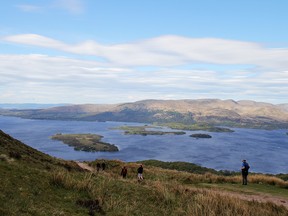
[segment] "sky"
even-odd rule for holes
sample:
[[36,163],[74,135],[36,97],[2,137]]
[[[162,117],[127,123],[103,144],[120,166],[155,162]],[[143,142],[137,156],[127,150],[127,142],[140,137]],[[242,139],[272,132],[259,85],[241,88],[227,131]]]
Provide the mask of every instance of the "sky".
[[148,99],[162,99],[167,100],[216,98],[218,99],[251,100],[276,104],[288,103],[288,0],[244,0],[238,1],[220,0],[101,0],[14,0],[0,2],[0,103],[35,103],[110,104],[130,102]]

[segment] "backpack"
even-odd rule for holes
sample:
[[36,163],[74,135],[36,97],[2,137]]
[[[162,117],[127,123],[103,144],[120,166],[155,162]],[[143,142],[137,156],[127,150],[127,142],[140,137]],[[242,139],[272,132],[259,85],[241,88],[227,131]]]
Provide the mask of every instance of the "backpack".
[[245,165],[245,170],[247,170],[248,171],[250,167],[248,163],[245,163],[244,167]]

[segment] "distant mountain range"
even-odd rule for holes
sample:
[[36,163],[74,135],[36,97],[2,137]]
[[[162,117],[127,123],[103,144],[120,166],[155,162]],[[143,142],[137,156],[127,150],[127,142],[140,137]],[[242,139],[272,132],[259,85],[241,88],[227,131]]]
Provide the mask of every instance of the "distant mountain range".
[[263,128],[271,129],[276,128],[288,128],[288,104],[275,105],[268,103],[244,100],[240,101],[212,99],[201,99],[197,100],[146,100],[129,103],[98,105],[100,104],[69,105],[35,109],[0,109],[0,115],[16,116],[24,118],[38,119],[73,120],[96,121],[115,121],[132,122],[155,123],[169,123],[174,122],[186,124],[204,124],[234,127]]
[[0,104],[0,110],[1,108],[4,109],[40,109],[53,107],[60,106],[64,106],[69,104],[45,104],[29,103],[19,103],[21,104],[3,103],[5,104]]

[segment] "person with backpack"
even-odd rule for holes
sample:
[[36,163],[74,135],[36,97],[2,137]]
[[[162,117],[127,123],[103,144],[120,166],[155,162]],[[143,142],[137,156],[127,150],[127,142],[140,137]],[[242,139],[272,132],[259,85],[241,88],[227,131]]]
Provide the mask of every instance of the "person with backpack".
[[248,179],[247,181],[248,171],[250,167],[248,163],[247,164],[246,160],[242,160],[242,165],[241,169],[242,173],[242,185],[247,185]]

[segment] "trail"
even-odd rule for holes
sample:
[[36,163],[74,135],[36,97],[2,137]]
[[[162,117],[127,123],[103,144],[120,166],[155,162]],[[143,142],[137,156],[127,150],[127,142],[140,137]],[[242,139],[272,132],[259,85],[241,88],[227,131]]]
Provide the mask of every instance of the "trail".
[[268,202],[274,203],[274,204],[278,205],[282,205],[288,209],[288,198],[281,197],[263,193],[253,194],[246,194],[234,192],[224,191],[219,191],[218,190],[219,194],[232,197],[237,198],[248,201],[255,201],[263,203]]
[[77,161],[75,162],[79,165],[78,166],[85,170],[87,170],[91,172],[93,172],[95,169],[87,164],[87,163]]

